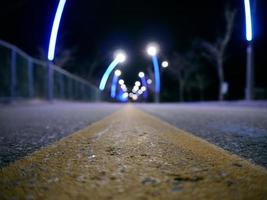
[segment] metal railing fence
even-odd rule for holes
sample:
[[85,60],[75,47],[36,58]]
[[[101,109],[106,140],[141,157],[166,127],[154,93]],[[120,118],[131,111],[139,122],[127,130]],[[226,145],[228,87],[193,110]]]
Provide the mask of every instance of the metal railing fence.
[[42,61],[34,58],[30,56],[15,46],[4,41],[0,40],[0,100],[9,101],[13,101],[19,99],[46,99],[51,100],[55,99],[85,101],[96,101],[98,97],[98,89],[87,81],[66,71],[59,67],[51,63]]

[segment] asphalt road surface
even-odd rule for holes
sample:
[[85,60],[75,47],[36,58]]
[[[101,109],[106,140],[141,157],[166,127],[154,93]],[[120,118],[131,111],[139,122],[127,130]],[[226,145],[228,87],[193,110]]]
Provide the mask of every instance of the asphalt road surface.
[[32,152],[38,149],[61,139],[76,131],[89,125],[94,122],[99,120],[108,115],[121,108],[121,105],[101,104],[73,103],[65,103],[63,102],[51,104],[47,103],[38,102],[36,103],[0,106],[0,167],[6,166],[7,164]]
[[[163,104],[159,105],[147,104],[137,104],[136,107],[156,116],[174,125],[179,128],[192,133],[200,137],[229,151],[242,156],[260,165],[267,167],[267,110],[264,106],[258,107],[241,107],[228,105],[204,104]],[[0,166],[2,167],[13,161],[26,155],[42,147],[52,143],[94,122],[99,120],[124,106],[120,104],[100,104],[66,103],[56,103],[52,104],[44,104],[4,106],[0,106]]]
[[139,104],[138,107],[143,110],[158,117],[163,120],[181,129],[185,130],[214,144],[224,149],[241,156],[257,164],[267,167],[267,109],[266,104],[214,104],[216,103],[208,104],[209,103],[201,104],[195,103],[197,104],[163,104],[159,105],[147,104]]
[[189,200],[193,199],[204,200],[210,199],[261,200],[266,199],[267,193],[267,170],[235,155],[225,151],[183,130],[177,128],[151,115],[137,109],[131,105],[127,105],[120,110],[74,134],[19,160],[13,164],[0,170],[0,189],[1,199],[83,199],[123,200],[144,199],[166,199],[174,200],[178,199]]

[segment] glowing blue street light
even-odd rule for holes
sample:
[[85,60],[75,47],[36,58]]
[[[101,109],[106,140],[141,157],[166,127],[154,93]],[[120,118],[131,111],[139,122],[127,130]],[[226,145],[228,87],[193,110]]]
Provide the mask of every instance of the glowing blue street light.
[[253,37],[252,22],[251,8],[250,4],[250,0],[244,0],[245,8],[246,24],[246,37],[247,41],[252,41]]
[[154,67],[155,79],[155,86],[156,98],[156,102],[159,102],[160,86],[160,73],[158,60],[157,56],[158,50],[157,46],[154,44],[152,44],[148,46],[147,50],[148,56],[149,54],[152,58],[153,65]]
[[111,97],[114,98],[116,97],[117,84],[119,76],[121,76],[121,71],[120,70],[116,70],[113,77],[111,89]]
[[49,47],[48,52],[48,60],[53,61],[54,59],[56,43],[57,39],[58,31],[62,15],[63,11],[65,6],[66,0],[60,0],[56,13],[54,20],[50,37]]
[[155,74],[155,78],[156,88],[155,86],[156,93],[160,93],[160,78],[159,65],[158,60],[156,56],[156,55],[152,57],[153,64],[154,66]]
[[245,11],[246,23],[246,38],[248,42],[247,49],[247,57],[246,76],[246,84],[245,95],[245,99],[249,101],[253,99],[254,93],[254,79],[253,52],[253,41],[252,43],[253,37],[252,18],[252,14],[250,0],[244,0]]
[[118,96],[117,95],[117,100],[121,102],[127,102],[128,100],[129,95],[127,91],[126,93],[122,88],[120,88]]
[[116,55],[115,59],[113,61],[108,67],[101,80],[99,87],[99,88],[102,92],[105,88],[106,83],[109,77],[113,70],[119,63],[123,63],[126,59],[126,55],[122,52],[118,52]]

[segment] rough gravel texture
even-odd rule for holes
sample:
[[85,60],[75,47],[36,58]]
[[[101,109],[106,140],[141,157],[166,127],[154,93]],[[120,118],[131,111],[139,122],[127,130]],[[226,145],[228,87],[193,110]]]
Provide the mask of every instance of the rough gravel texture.
[[256,103],[241,103],[221,103],[223,104],[213,103],[210,104],[206,103],[201,104],[197,103],[193,104],[163,104],[159,105],[147,104],[139,104],[138,107],[143,110],[156,116],[174,125],[179,128],[190,132],[206,140],[223,148],[224,149],[239,155],[263,166],[267,167],[267,106],[266,102]]
[[51,104],[39,102],[41,103],[26,104],[2,105],[0,107],[0,167],[6,166],[7,164],[32,152],[38,149],[54,142],[80,129],[85,127],[95,121],[99,120],[117,110],[121,107],[120,105],[104,104],[71,103],[59,102]]
[[222,200],[229,199],[256,200],[266,199],[267,193],[267,173],[266,169],[254,165],[238,156],[232,155],[219,148],[207,142],[176,128],[132,107],[128,106],[123,109],[77,133],[70,136],[46,148],[40,150],[0,171],[0,193],[3,199],[95,199],[117,200],[148,199],[177,199],[190,200],[195,199],[202,200],[215,199]]
[[[190,104],[162,104],[158,105],[148,104],[136,104],[135,106],[163,119],[179,128],[186,130],[219,146],[231,152],[235,153],[263,166],[267,167],[267,110],[266,103],[262,102],[258,104],[241,102],[237,104],[226,103],[220,104],[216,103]],[[9,163],[30,153],[42,147],[52,143],[80,129],[85,127],[89,124],[100,119],[113,112],[120,109],[123,105],[115,104],[56,103],[50,104],[36,103],[38,104],[3,106],[0,105],[0,167],[5,166]]]

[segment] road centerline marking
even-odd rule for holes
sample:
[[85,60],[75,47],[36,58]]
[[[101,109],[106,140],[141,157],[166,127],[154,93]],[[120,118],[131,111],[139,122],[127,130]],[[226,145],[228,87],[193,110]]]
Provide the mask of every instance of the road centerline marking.
[[41,149],[1,170],[0,179],[0,193],[4,199],[17,198],[52,199],[145,199],[229,199],[264,199],[267,195],[267,173],[265,169],[239,157],[231,154],[218,147],[175,127],[131,106],[125,106],[124,108],[85,128],[53,144]]

